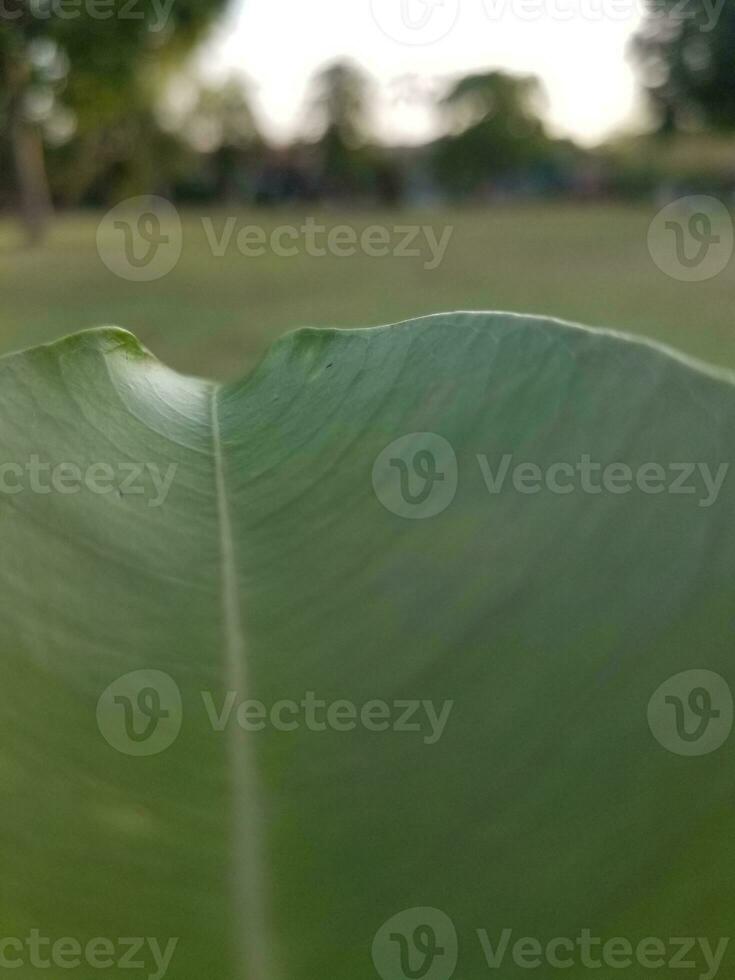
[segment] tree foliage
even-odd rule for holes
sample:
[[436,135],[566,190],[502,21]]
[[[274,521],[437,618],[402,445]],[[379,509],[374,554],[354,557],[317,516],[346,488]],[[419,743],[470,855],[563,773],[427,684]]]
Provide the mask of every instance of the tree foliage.
[[163,71],[186,52],[224,5],[225,0],[177,0],[170,4],[141,0],[135,5],[119,0],[106,4],[78,3],[68,16],[61,16],[61,7],[46,0],[4,0],[0,22],[0,118],[13,150],[19,199],[32,238],[42,234],[49,197],[43,163],[43,143],[61,142],[74,132],[80,155],[80,174],[85,172],[89,159],[108,157],[120,132],[130,133],[131,120],[143,123],[151,111]]
[[648,16],[633,42],[633,54],[642,71],[644,81],[655,116],[657,129],[663,133],[698,127],[726,130],[735,129],[735,73],[733,69],[733,53],[735,49],[735,0],[723,0],[721,6],[698,0],[683,4],[678,0],[656,0],[651,2]]
[[539,114],[543,104],[543,89],[534,76],[513,76],[497,71],[467,76],[455,84],[442,101],[447,134],[436,146],[435,171],[441,183],[457,192],[472,192],[484,181],[537,163],[548,149],[549,143]]

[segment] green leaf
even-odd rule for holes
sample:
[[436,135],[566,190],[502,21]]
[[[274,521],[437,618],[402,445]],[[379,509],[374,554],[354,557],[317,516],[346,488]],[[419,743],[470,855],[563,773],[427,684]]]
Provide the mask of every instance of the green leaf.
[[[727,937],[735,913],[732,706],[734,527],[730,464],[735,440],[734,381],[651,345],[551,321],[505,315],[456,313],[374,330],[302,330],[280,340],[254,374],[240,384],[220,386],[169,372],[122,330],[92,331],[0,360],[0,780],[0,936],[20,939],[0,952],[22,960],[15,977],[38,976],[30,957],[55,957],[51,977],[75,956],[25,942],[35,928],[46,939],[100,940],[69,976],[126,975],[124,937],[179,939],[167,975],[178,980],[324,980],[331,977],[447,980],[453,968],[452,922],[460,943],[456,977],[527,976],[511,952],[519,938],[578,937],[585,927],[601,939],[659,937],[672,957],[671,936]],[[501,970],[489,970],[478,929],[495,949],[505,928],[514,930]],[[134,976],[161,976],[147,938]],[[578,944],[567,976],[586,976]],[[596,976],[641,976],[641,969],[609,970]],[[553,973],[543,954],[537,977]],[[690,954],[706,974],[702,949]]]

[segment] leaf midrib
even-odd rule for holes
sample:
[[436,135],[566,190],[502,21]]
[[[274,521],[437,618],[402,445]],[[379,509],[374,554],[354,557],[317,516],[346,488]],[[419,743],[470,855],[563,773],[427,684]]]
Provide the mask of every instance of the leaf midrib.
[[[248,980],[276,980],[270,910],[270,890],[265,855],[264,819],[259,778],[253,746],[245,731],[235,724],[228,728],[228,752],[233,797],[232,816],[233,863],[232,874],[233,921],[240,975]],[[223,386],[213,385],[211,395],[211,425],[220,545],[225,676],[228,690],[236,692],[239,702],[245,700],[248,690],[247,644],[240,606],[240,592],[232,522],[227,489],[227,478],[219,416],[219,395]]]

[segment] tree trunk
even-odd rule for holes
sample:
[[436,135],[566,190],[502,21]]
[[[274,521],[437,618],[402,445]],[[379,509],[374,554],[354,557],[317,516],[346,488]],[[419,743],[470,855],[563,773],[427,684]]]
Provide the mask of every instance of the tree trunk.
[[6,86],[6,108],[9,138],[14,164],[19,211],[30,244],[38,244],[43,240],[52,212],[51,198],[46,169],[43,143],[39,127],[26,120],[23,108],[23,102],[30,76],[30,68],[21,55],[7,52],[2,60],[0,75]]
[[21,118],[15,118],[12,123],[10,131],[19,197],[20,215],[26,231],[29,243],[33,245],[39,244],[45,236],[52,210],[50,193],[45,164],[43,143],[37,127],[30,124]]

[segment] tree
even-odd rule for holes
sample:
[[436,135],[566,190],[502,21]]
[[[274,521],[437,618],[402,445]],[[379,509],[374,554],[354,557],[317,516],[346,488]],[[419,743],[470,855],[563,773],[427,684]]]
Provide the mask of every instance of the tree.
[[457,193],[471,193],[489,179],[506,175],[538,160],[549,144],[539,113],[543,99],[543,91],[538,80],[532,76],[514,76],[496,71],[464,77],[454,85],[440,104],[447,134],[435,147],[434,161],[436,174],[443,186]]
[[73,9],[74,16],[60,16],[60,6],[45,0],[3,0],[0,16],[0,118],[12,148],[19,208],[31,241],[41,239],[50,213],[50,192],[45,166],[44,140],[64,116],[77,134],[86,165],[102,149],[101,144],[119,121],[151,110],[161,73],[187,52],[226,0],[180,0],[167,4],[145,0],[134,7],[122,0],[113,0],[114,6],[81,2]]
[[333,131],[345,145],[352,146],[360,145],[366,138],[368,126],[367,121],[368,81],[364,73],[357,67],[345,62],[337,62],[322,70],[315,79],[312,101],[312,115],[316,123],[324,132]]
[[685,5],[678,0],[650,0],[650,11],[633,43],[633,55],[639,65],[655,116],[657,130],[661,133],[670,133],[693,127],[708,127],[713,129],[728,130],[735,128],[735,74],[732,60],[735,49],[735,0],[723,0],[721,8],[704,0],[690,0]]
[[265,148],[265,143],[260,133],[249,102],[247,90],[243,81],[233,77],[220,86],[202,86],[199,90],[193,107],[187,115],[182,124],[183,133],[194,148],[210,157],[214,174],[215,194],[219,199],[234,200],[241,196],[243,177],[248,171],[252,172],[257,161],[262,158]]
[[42,237],[50,207],[50,196],[46,179],[40,128],[41,121],[33,111],[33,101],[38,106],[48,88],[44,71],[38,68],[34,54],[38,42],[32,38],[32,32],[24,28],[10,29],[4,22],[0,27],[0,121],[8,143],[8,153],[16,178],[17,192],[29,239],[35,242]]
[[372,182],[370,155],[365,149],[369,130],[368,118],[369,82],[364,73],[352,64],[339,62],[327,67],[315,78],[310,114],[313,124],[320,133],[318,141],[322,187],[327,193],[342,196],[354,194]]

